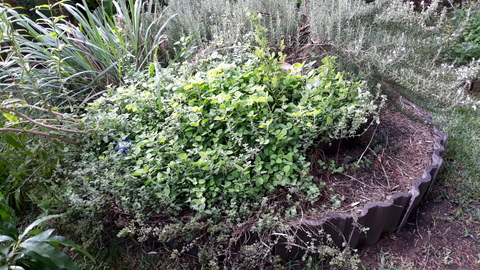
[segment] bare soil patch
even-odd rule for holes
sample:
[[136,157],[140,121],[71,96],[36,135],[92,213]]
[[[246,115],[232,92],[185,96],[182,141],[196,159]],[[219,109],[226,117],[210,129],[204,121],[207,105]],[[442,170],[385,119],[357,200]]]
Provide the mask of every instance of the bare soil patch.
[[[469,270],[480,269],[480,226],[473,220],[468,220],[459,223],[459,216],[458,207],[445,200],[439,201],[430,200],[424,203],[410,220],[400,233],[393,234],[383,238],[376,244],[362,249],[360,258],[365,269],[462,269]],[[431,197],[438,197],[433,193]]]
[[[432,165],[432,155],[434,143],[434,139],[431,128],[423,112],[402,101],[402,99],[398,96],[387,104],[380,114],[380,124],[373,123],[363,135],[357,138],[347,140],[332,146],[327,150],[317,148],[312,150],[312,165],[311,172],[315,177],[315,181],[326,183],[323,199],[316,204],[330,212],[341,213],[354,216],[359,215],[366,204],[372,202],[386,202],[394,193],[407,193],[411,188],[414,181],[421,178],[427,166]],[[343,172],[331,174],[327,173],[324,167],[317,160],[334,160],[336,165],[346,168]]]

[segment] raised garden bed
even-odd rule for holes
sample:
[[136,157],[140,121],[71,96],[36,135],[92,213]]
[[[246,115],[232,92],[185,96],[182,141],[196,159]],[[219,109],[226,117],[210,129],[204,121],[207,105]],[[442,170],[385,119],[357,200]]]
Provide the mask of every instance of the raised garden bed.
[[[400,96],[397,100],[399,105],[405,110],[407,115],[423,122],[421,123],[414,121],[404,114],[393,112],[392,108],[388,109],[381,115],[382,125],[392,132],[396,131],[404,134],[391,134],[404,138],[403,155],[407,157],[403,160],[392,161],[390,165],[396,166],[403,165],[406,169],[400,168],[396,171],[384,164],[381,168],[385,175],[381,176],[375,175],[375,167],[380,163],[372,164],[370,170],[370,181],[361,173],[357,176],[342,175],[336,178],[338,182],[329,184],[338,185],[340,181],[350,178],[350,182],[344,187],[359,194],[346,193],[349,198],[344,201],[345,206],[337,213],[329,213],[322,217],[310,216],[294,221],[296,227],[304,233],[297,233],[296,243],[309,243],[314,232],[323,231],[330,235],[337,246],[342,247],[346,244],[352,248],[356,248],[376,243],[382,235],[400,230],[428,192],[438,175],[443,165],[442,153],[446,142],[447,136],[432,124],[431,116]],[[304,253],[304,249],[297,247],[285,239],[275,246],[274,253],[286,260],[300,258]],[[382,186],[385,192],[369,197],[360,194],[362,189],[371,189],[370,193],[374,194],[374,189],[382,190]],[[377,201],[371,198],[380,198],[385,197],[385,201]],[[360,203],[358,199],[363,197],[366,203]],[[405,181],[409,179],[415,179],[406,185]],[[393,147],[400,147],[393,142]],[[424,159],[417,158],[423,155]],[[420,171],[420,176],[416,176]],[[381,183],[382,178],[385,183]]]
[[[271,235],[276,243],[273,247],[272,253],[287,261],[300,259],[305,254],[308,243],[320,243],[325,241],[325,233],[329,235],[334,244],[341,248],[347,245],[353,249],[376,243],[383,235],[400,230],[425,196],[426,196],[442,168],[443,160],[441,156],[447,137],[437,128],[433,126],[431,116],[400,96],[396,96],[396,106],[390,105],[380,115],[381,124],[374,129],[385,139],[377,144],[388,144],[383,151],[395,153],[377,153],[372,156],[377,158],[368,167],[349,172],[333,174],[327,182],[327,186],[334,187],[330,194],[345,195],[341,206],[337,206],[337,211],[325,211],[320,209],[323,204],[327,205],[326,209],[331,209],[327,199],[305,209],[305,214],[303,218],[291,220],[284,231],[278,230]],[[233,255],[244,246],[251,245],[261,239],[257,232],[252,232],[249,225],[238,229],[236,239],[231,242],[229,248]],[[373,148],[371,137],[362,135],[368,141],[355,140],[343,146],[337,144],[338,149],[345,148],[349,154],[365,150],[365,142],[369,149]],[[171,249],[181,249],[183,244],[176,241],[172,241],[166,244]],[[197,256],[200,249],[192,247],[186,254]],[[333,151],[333,155],[341,156],[346,154]],[[322,195],[328,199],[329,194]],[[311,173],[315,173],[314,167]],[[315,213],[327,213],[321,215]]]

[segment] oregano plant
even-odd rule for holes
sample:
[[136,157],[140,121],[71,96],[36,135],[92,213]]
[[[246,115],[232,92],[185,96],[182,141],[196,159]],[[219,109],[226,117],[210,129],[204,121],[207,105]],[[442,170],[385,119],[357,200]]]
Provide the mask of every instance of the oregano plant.
[[[242,203],[255,201],[281,190],[312,201],[319,197],[322,185],[313,183],[306,150],[318,143],[356,135],[369,117],[375,116],[379,108],[377,92],[368,90],[363,82],[349,78],[348,74],[338,71],[334,57],[325,57],[318,68],[312,68],[312,64],[294,63],[285,71],[282,54],[276,54],[265,49],[252,52],[247,48],[224,56],[216,52],[209,58],[200,61],[196,71],[192,73],[181,67],[155,70],[145,74],[136,74],[125,87],[116,88],[90,105],[84,120],[92,129],[95,138],[84,145],[89,148],[82,154],[84,160],[73,173],[101,194],[120,198],[123,207],[128,211],[147,214],[190,208],[201,214],[221,210],[229,216],[236,216],[236,210]],[[114,149],[116,144],[129,140],[129,149],[121,154]]]

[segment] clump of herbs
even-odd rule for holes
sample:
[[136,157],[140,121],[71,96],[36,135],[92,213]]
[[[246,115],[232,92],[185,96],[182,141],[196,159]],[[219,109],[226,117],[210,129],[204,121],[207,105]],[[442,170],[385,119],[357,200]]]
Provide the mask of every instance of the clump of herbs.
[[[362,81],[350,80],[348,74],[337,72],[335,58],[327,57],[322,60],[322,65],[314,70],[304,63],[295,63],[285,72],[283,62],[285,55],[273,53],[263,45],[252,51],[248,46],[229,55],[217,53],[200,61],[198,70],[192,74],[181,67],[164,69],[153,66],[148,73],[138,74],[128,80],[126,86],[110,90],[107,94],[90,105],[84,119],[95,137],[89,141],[73,175],[83,183],[102,195],[118,198],[127,212],[147,215],[166,212],[174,212],[190,208],[200,215],[221,212],[234,218],[242,204],[252,202],[279,190],[312,201],[319,197],[322,186],[312,182],[306,150],[317,142],[328,142],[333,139],[354,136],[367,119],[378,111],[377,93],[368,90]],[[129,149],[115,152],[116,143],[129,140]],[[261,30],[255,40],[262,45]]]

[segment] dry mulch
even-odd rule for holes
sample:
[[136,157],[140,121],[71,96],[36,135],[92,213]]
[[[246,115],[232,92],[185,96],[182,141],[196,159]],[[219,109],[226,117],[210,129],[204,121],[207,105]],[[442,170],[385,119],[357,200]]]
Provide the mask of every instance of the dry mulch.
[[[471,270],[480,269],[480,227],[473,219],[462,222],[458,220],[462,214],[458,212],[458,207],[445,200],[439,201],[427,200],[418,210],[403,229],[398,233],[387,236],[380,240],[377,244],[367,247],[360,251],[360,258],[364,269],[417,269],[421,270],[454,269]],[[430,198],[437,198],[437,194],[433,193]]]
[[[432,156],[434,141],[430,125],[426,124],[425,116],[415,108],[401,101],[397,96],[393,102],[389,102],[381,112],[379,124],[372,124],[362,136],[342,142],[338,145],[334,145],[327,149],[313,149],[312,154],[312,173],[315,177],[315,181],[327,183],[324,194],[324,199],[319,201],[319,205],[328,205],[332,212],[356,216],[360,214],[366,204],[372,202],[385,202],[395,193],[407,193],[415,180],[421,179],[426,167],[432,164]],[[334,159],[336,164],[343,166],[347,169],[340,173],[329,174],[318,163],[318,159],[323,160]]]

